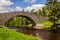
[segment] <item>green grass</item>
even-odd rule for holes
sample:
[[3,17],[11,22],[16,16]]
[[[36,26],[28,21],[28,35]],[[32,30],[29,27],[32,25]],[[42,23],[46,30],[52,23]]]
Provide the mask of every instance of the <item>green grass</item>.
[[52,22],[48,21],[44,21],[46,22],[38,22],[38,24],[43,24],[43,28],[50,28],[52,24]]
[[17,32],[7,28],[0,28],[0,40],[39,40],[39,38],[30,36],[20,33]]

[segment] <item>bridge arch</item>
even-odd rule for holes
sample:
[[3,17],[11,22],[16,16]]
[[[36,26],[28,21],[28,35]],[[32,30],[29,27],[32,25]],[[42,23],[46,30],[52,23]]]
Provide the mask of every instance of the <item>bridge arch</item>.
[[4,24],[11,19],[17,16],[26,18],[27,19],[32,23],[32,27],[36,26],[36,23],[33,19],[28,16],[20,15],[16,15],[12,17],[11,17],[7,20],[6,20]]
[[42,15],[33,14],[28,12],[10,12],[8,13],[0,13],[0,25],[4,25],[8,20],[14,17],[19,15],[20,16],[24,17],[31,21],[31,22],[33,25],[34,27],[38,21],[39,22],[46,20],[44,19],[46,18]]

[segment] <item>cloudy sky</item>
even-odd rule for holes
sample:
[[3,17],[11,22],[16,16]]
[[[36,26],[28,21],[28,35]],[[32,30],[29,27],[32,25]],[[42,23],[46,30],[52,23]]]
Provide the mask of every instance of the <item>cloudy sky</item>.
[[46,6],[44,5],[46,2],[46,0],[0,0],[0,13],[9,12],[18,11],[22,11],[24,9],[26,11],[32,11],[30,10],[35,9],[35,11],[40,10],[38,9],[42,9],[42,7]]
[[59,1],[60,3],[60,0],[58,0]]

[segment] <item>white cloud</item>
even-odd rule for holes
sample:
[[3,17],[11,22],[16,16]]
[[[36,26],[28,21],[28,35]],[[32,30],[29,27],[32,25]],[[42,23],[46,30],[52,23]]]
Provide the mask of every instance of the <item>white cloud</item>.
[[11,8],[9,7],[8,7],[0,7],[0,13],[11,12],[15,11]]
[[0,13],[2,13],[7,12],[6,8],[2,7],[0,7]]
[[36,2],[36,0],[24,0],[23,2],[31,3],[31,4]]
[[16,6],[15,10],[18,11],[22,11],[24,9],[22,7]]
[[13,4],[14,3],[9,0],[0,0],[0,6],[9,6]]
[[14,3],[10,1],[12,0],[0,0],[0,13],[8,12],[13,11],[9,6],[10,6]]
[[46,5],[42,4],[35,4],[24,8],[17,6],[16,6],[15,10],[18,11],[22,11],[24,9],[25,12],[28,12],[26,11],[30,12],[32,12],[30,11],[34,9],[34,11],[42,10],[42,8]]
[[[39,9],[43,9],[41,8],[45,6],[44,4],[36,4],[23,8],[19,6],[16,6],[14,11],[14,8],[9,7],[13,4],[15,3],[11,2],[11,0],[0,0],[0,13],[9,12],[18,11],[22,11],[24,8],[24,11],[29,11],[29,13],[32,9],[36,9],[33,11],[38,11]],[[33,1],[32,0],[32,2],[33,2]]]
[[60,2],[60,0],[57,1]]
[[36,11],[43,9],[41,8],[45,6],[44,4],[43,4],[35,4],[29,7],[24,8],[25,11],[29,11],[30,12],[33,8],[35,12]]

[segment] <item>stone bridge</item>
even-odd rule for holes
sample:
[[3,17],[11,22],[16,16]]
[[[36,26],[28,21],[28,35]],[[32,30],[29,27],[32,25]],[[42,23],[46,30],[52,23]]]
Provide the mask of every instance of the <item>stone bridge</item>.
[[9,13],[0,13],[0,25],[4,25],[9,19],[14,17],[17,16],[21,16],[27,18],[30,22],[31,20],[31,22],[33,25],[34,27],[38,21],[39,22],[44,21],[45,18],[43,17],[45,16],[34,14],[26,12],[11,12]]

